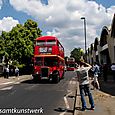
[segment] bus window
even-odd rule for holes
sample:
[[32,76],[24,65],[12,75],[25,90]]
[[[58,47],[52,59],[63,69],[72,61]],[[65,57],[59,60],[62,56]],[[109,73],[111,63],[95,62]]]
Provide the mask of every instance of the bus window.
[[46,42],[43,40],[37,40],[36,42],[36,46],[41,46],[45,45]]
[[42,66],[43,65],[42,60],[42,58],[38,57],[36,57],[35,60],[35,65],[40,66]]
[[49,45],[56,45],[56,41],[54,40],[48,40],[46,44]]
[[56,41],[54,40],[48,40],[47,42],[43,40],[37,40],[36,42],[36,46],[37,46],[50,45],[56,45]]
[[58,63],[57,59],[49,57],[45,58],[44,59],[44,65],[47,66],[51,66],[49,67],[56,66],[58,65]]

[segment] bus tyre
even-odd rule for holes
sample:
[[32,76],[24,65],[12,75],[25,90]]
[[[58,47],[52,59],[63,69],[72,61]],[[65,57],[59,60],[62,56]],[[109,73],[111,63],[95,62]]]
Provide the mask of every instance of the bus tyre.
[[55,82],[56,83],[58,83],[60,80],[59,73],[56,77]]
[[33,82],[35,82],[35,83],[39,81],[38,77],[33,76],[35,77],[33,77]]
[[55,77],[54,75],[53,81],[54,83],[58,83],[60,80],[59,74],[58,73]]

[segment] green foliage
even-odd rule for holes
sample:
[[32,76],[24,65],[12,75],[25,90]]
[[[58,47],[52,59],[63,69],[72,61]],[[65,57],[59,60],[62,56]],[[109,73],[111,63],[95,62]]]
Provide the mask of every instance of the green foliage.
[[4,42],[1,36],[0,37],[0,56],[4,55],[5,50],[4,49]]
[[34,42],[37,37],[41,36],[41,32],[42,32],[38,27],[37,23],[35,21],[28,19],[30,20],[28,20],[23,24],[25,25],[18,24],[14,27],[13,27],[11,31],[7,32],[5,32],[3,31],[0,37],[0,55],[5,55],[6,63],[8,62],[6,61],[12,60],[12,64],[15,65],[26,65],[30,63],[31,61],[31,60],[33,53]]
[[83,50],[80,48],[74,48],[71,52],[71,53],[70,57],[74,57],[76,61],[80,61],[81,57],[82,55],[83,57]]

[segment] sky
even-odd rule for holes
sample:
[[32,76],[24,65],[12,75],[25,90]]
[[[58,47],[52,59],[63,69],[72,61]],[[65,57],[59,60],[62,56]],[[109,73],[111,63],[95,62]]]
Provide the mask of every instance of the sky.
[[10,31],[17,23],[23,24],[25,23],[27,19],[31,19],[37,22],[38,23],[38,27],[43,31],[41,35],[52,35],[57,37],[65,48],[65,56],[69,56],[71,51],[75,48],[79,47],[83,49],[85,48],[85,40],[84,35],[83,20],[81,20],[81,17],[85,17],[86,21],[86,36],[87,48],[91,46],[90,45],[92,42],[93,44],[96,37],[100,38],[101,32],[103,27],[106,26],[110,29],[112,22],[113,16],[115,12],[115,1],[113,0],[0,0],[0,33],[3,31]]

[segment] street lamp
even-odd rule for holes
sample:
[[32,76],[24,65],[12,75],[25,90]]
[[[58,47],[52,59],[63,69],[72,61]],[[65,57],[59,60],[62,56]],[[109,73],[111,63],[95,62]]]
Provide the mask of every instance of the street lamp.
[[82,20],[84,20],[84,29],[85,41],[85,54],[86,52],[86,21],[85,17],[81,17]]

